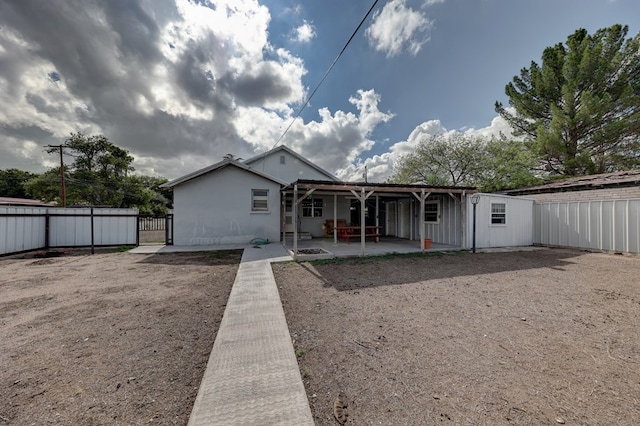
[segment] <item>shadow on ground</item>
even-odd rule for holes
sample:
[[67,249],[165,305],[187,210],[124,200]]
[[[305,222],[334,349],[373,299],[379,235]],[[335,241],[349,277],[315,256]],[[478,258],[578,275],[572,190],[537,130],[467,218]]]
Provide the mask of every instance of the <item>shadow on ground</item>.
[[242,256],[243,250],[219,250],[220,251],[184,252],[162,253],[147,255],[137,263],[159,264],[166,265],[234,265],[239,264]]
[[357,289],[443,279],[467,276],[508,272],[528,271],[543,268],[563,270],[569,265],[574,263],[571,259],[584,254],[580,251],[561,249],[544,249],[546,250],[500,253],[442,252],[438,253],[382,256],[356,259],[342,259],[323,261],[313,261],[301,265],[308,271],[322,280],[326,287],[334,287],[341,292]]

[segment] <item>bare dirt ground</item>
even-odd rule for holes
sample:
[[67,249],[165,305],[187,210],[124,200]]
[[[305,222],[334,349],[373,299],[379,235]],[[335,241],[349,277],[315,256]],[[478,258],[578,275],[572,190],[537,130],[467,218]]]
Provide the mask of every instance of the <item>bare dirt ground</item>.
[[22,258],[0,258],[0,424],[31,425],[57,424],[86,425],[186,424],[200,383],[240,260],[241,251],[145,255],[99,252],[94,255],[78,251],[64,253],[59,257],[38,258],[31,254]]
[[434,257],[354,260],[300,265],[291,263],[273,265],[316,425],[335,425],[334,403],[339,392],[343,392],[348,414],[347,425],[510,425],[640,425],[640,258],[557,249],[532,252],[461,254],[450,254]]

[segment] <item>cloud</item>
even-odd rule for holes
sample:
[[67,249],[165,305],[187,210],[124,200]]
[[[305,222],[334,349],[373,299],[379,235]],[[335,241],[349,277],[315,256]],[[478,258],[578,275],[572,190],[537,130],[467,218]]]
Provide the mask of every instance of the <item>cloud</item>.
[[292,39],[293,41],[301,43],[308,43],[316,36],[315,27],[311,24],[305,20],[304,20],[303,24],[298,27],[294,29]]
[[[286,116],[307,94],[301,79],[306,72],[303,61],[285,50],[274,47],[268,42],[269,10],[254,0],[218,0],[211,2],[193,2],[186,0],[163,0],[128,2],[112,2],[72,0],[55,5],[34,0],[0,2],[0,138],[12,141],[2,145],[0,168],[22,167],[27,163],[19,145],[61,143],[71,132],[100,133],[135,155],[135,168],[142,173],[159,172],[169,177],[175,177],[216,161],[226,152],[248,155],[257,148],[242,137],[235,124],[242,121],[239,112],[248,108],[259,108]],[[28,168],[41,169],[48,155],[31,155]]]
[[385,182],[392,176],[394,165],[405,155],[412,153],[423,138],[435,135],[447,135],[457,133],[462,133],[468,136],[486,138],[499,137],[501,133],[508,137],[512,136],[512,131],[508,123],[501,116],[496,116],[489,126],[479,129],[469,128],[457,130],[447,130],[439,120],[428,120],[415,127],[406,140],[393,143],[387,152],[364,159],[358,158],[346,167],[339,169],[336,174],[341,180],[350,181],[361,181],[365,166],[367,167],[368,182]]
[[[427,18],[425,13],[408,7],[405,0],[390,0],[382,9],[374,14],[372,23],[365,32],[370,44],[377,50],[386,53],[387,57],[395,56],[406,50],[409,53],[415,56],[429,39],[429,30],[433,27],[433,22]],[[433,3],[433,0],[427,3]]]
[[[384,112],[379,109],[380,97],[374,90],[359,90],[348,100],[357,109],[357,113],[341,111],[332,112],[327,108],[318,109],[319,120],[312,120],[305,123],[299,118],[293,123],[281,142],[320,166],[330,171],[347,167],[363,152],[370,150],[376,144],[369,136],[378,125],[390,121],[394,115],[389,112]],[[258,108],[244,108],[235,124],[242,138],[256,147],[256,152],[261,152],[272,148],[291,121],[291,115],[282,117],[274,112]]]

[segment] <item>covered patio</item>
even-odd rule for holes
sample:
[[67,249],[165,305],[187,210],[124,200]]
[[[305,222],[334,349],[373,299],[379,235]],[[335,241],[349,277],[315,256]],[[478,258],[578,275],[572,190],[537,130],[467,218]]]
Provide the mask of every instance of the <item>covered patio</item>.
[[[430,239],[432,250],[448,250],[465,248],[466,197],[476,192],[473,187],[460,187],[323,181],[313,180],[299,180],[282,189],[282,242],[296,259],[301,249],[307,252],[314,247],[341,257],[425,251],[424,241]],[[308,240],[300,239],[301,233],[315,238]]]
[[[283,246],[292,256],[295,260],[326,258],[357,257],[362,256],[361,249],[361,245],[359,241],[355,241],[348,244],[342,241],[335,243],[332,238],[315,238],[307,240],[299,240],[297,246],[297,254],[294,254],[294,245],[292,240],[283,242]],[[431,252],[461,250],[462,247],[437,243],[432,243],[429,249],[420,248],[416,241],[393,237],[381,237],[378,243],[366,240],[366,256],[375,256],[402,253]],[[319,249],[323,253],[318,253]]]

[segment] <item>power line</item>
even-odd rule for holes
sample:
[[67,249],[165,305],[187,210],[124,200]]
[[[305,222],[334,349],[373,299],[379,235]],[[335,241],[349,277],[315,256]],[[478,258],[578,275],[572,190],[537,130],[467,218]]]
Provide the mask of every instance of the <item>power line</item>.
[[326,71],[320,81],[306,100],[295,116],[293,118],[285,130],[272,147],[273,150],[280,142],[292,126],[295,121],[300,115],[316,92],[322,84],[337,62],[353,39],[372,11],[378,2],[378,0],[375,0],[350,37],[340,52],[333,61],[330,66]]

